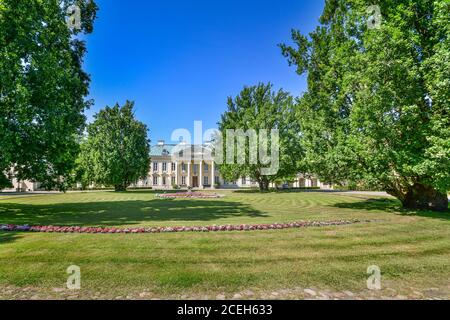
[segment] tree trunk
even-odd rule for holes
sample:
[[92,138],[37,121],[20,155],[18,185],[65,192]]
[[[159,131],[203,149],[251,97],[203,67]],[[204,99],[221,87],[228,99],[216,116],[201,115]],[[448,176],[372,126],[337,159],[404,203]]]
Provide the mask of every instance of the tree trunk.
[[430,186],[419,184],[415,184],[410,188],[406,194],[403,199],[401,199],[404,208],[413,209],[422,209],[426,210],[439,211],[443,212],[448,210],[449,202],[447,194],[440,192],[432,187]]
[[261,192],[266,191],[270,190],[269,189],[269,182],[265,179],[260,179],[259,184],[260,190]]
[[115,185],[114,188],[115,188],[115,192],[122,192],[126,191],[126,186],[122,185]]

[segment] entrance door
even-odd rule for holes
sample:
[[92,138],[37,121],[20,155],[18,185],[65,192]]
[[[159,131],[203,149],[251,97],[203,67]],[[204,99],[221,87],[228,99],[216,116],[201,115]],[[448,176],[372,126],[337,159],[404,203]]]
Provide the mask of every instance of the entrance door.
[[194,188],[198,188],[199,186],[199,184],[198,177],[193,177],[193,186]]

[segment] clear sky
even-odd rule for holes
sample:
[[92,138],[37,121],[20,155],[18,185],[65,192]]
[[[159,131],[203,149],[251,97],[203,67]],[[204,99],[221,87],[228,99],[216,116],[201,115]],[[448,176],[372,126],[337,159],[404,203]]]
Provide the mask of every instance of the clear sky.
[[170,142],[172,130],[183,128],[193,131],[194,120],[203,121],[204,130],[215,127],[226,107],[227,96],[236,96],[245,85],[253,85],[259,82],[273,82],[275,89],[283,88],[296,96],[305,90],[306,79],[297,75],[294,67],[289,67],[276,44],[290,41],[290,30],[295,27],[305,33],[314,30],[324,5],[325,0],[129,0],[96,0],[100,8],[93,35],[87,36],[88,52],[85,61],[85,68],[91,75],[91,95],[96,105],[87,112],[88,119],[106,105],[123,104],[127,99],[136,101],[136,117],[148,125],[153,145],[159,138]]

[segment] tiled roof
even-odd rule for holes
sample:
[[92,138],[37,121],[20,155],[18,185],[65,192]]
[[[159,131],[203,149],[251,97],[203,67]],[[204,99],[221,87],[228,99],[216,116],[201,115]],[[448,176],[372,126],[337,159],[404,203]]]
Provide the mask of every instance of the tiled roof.
[[172,154],[172,150],[174,149],[176,145],[169,145],[165,144],[167,145],[156,145],[151,147],[151,150],[150,155],[153,156],[169,156]]
[[[156,145],[151,147],[151,149],[150,156],[171,156],[174,151],[174,150],[177,145],[173,144],[167,144],[163,145]],[[187,145],[184,147],[188,148],[192,148],[195,146],[193,145]],[[206,148],[210,148],[209,145],[204,145],[201,147]]]

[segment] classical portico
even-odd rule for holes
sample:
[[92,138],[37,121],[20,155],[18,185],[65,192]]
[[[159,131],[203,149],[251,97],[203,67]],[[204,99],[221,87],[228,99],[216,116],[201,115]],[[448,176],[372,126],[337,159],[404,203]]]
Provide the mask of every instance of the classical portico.
[[[212,153],[212,149],[210,145],[193,145],[183,144],[179,145],[167,144],[163,141],[159,141],[157,145],[151,148],[151,166],[148,175],[144,178],[132,184],[131,187],[138,188],[152,188],[158,190],[170,190],[174,188],[214,189],[218,187],[226,189],[247,188],[258,188],[257,182],[248,177],[242,177],[236,181],[225,181],[219,173],[217,164],[213,160]],[[332,185],[325,184],[316,178],[309,175],[299,174],[295,180],[290,182],[285,183],[280,187],[299,188],[309,188],[332,189]],[[10,189],[6,189],[3,191],[34,191],[39,190],[40,182],[22,181],[17,181],[17,178],[12,180],[14,188]],[[281,186],[272,183],[269,187],[278,188]],[[12,168],[10,176],[14,176],[14,171]],[[92,188],[97,187],[92,184]]]
[[175,177],[175,184],[178,186],[188,188],[188,187],[204,189],[202,188],[214,188],[215,183],[219,177],[218,173],[215,169],[214,161],[210,160],[199,160],[201,161],[193,160],[182,160],[180,161],[176,161],[175,164],[176,171],[173,173]]
[[[216,187],[233,189],[238,188],[258,188],[258,183],[247,177],[243,177],[235,181],[225,181],[221,176],[218,170],[218,167],[213,160],[211,147],[208,145],[196,145],[182,144],[178,145],[168,144],[161,140],[157,145],[152,147],[151,152],[151,167],[148,176],[134,184],[133,187],[142,188],[152,188],[158,190],[170,190],[174,188],[189,189],[187,188],[202,189],[215,189]],[[292,188],[313,188],[330,189],[332,186],[324,184],[317,179],[307,175],[299,174],[295,181],[282,185]],[[271,183],[270,187],[275,188],[281,187]]]
[[186,145],[167,145],[163,141],[159,141],[157,146],[152,147],[152,155],[151,153],[152,162],[149,177],[145,180],[137,182],[137,187],[151,187],[157,189],[171,189],[174,187],[185,188],[208,189],[214,189],[216,185],[221,183],[221,179],[211,155],[211,150],[207,145],[203,146]]

